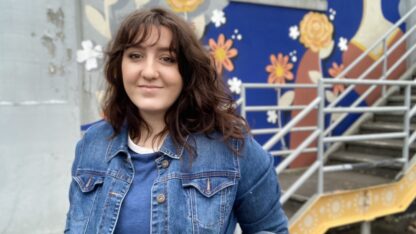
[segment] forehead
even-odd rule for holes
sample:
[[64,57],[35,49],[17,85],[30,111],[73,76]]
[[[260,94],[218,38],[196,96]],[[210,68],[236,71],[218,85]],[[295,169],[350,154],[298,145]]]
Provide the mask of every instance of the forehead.
[[146,47],[153,46],[158,45],[156,46],[171,47],[172,41],[172,34],[171,30],[166,27],[162,26],[156,27],[158,26],[151,25],[153,26],[143,27],[136,33],[133,44],[137,46]]

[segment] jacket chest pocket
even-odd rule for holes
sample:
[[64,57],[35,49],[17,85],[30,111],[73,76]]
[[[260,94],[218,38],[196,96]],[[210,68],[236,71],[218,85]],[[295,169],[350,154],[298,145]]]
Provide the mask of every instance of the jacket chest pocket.
[[97,194],[101,188],[105,178],[105,172],[101,172],[85,170],[78,170],[73,178],[73,182],[71,186],[73,186],[73,192],[71,192],[72,197],[71,202],[71,211],[70,209],[71,217],[75,220],[82,220],[86,218],[90,215],[93,208],[95,206]]
[[222,227],[231,210],[234,199],[236,179],[231,176],[209,176],[193,178],[190,175],[190,179],[182,179],[182,185],[185,191],[187,197],[188,213],[194,225],[198,224],[199,228],[214,230]]

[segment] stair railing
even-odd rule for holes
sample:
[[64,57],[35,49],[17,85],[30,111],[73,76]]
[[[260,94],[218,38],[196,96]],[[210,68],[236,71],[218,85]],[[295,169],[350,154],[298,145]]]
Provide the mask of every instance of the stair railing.
[[[246,90],[256,88],[254,89],[281,88],[283,87],[288,88],[312,88],[316,89],[318,85],[312,84],[262,84],[244,83],[241,88],[242,89],[241,98],[236,102],[241,104],[241,113],[242,117],[246,118],[248,112],[275,110],[287,111],[288,110],[301,110],[293,119],[282,128],[264,129],[253,129],[251,133],[260,134],[265,134],[276,133],[262,146],[266,151],[270,151],[274,145],[280,141],[287,133],[295,131],[313,131],[295,150],[284,152],[289,154],[275,169],[277,173],[281,172],[303,152],[311,152],[316,151],[316,148],[307,148],[312,142],[322,135],[323,124],[323,120],[318,120],[317,126],[303,127],[295,127],[299,122],[315,109],[324,104],[324,99],[320,97],[315,98],[309,105],[305,106],[298,105],[285,107],[277,106],[247,106],[246,99]],[[283,203],[289,199],[290,197],[311,175],[317,171],[323,172],[323,158],[320,158],[312,164],[286,192],[280,197],[280,202]],[[318,192],[323,193],[323,184],[320,184]]]
[[[416,25],[414,25],[393,45],[387,50],[387,41],[391,33],[395,31],[400,25],[416,11],[416,7],[414,7],[408,12],[399,20],[381,37],[374,43],[352,63],[345,69],[336,76],[335,79],[341,79],[365,58],[375,48],[382,42],[384,52],[382,56],[363,72],[356,80],[362,80],[368,76],[382,61],[383,63],[382,75],[379,80],[385,80],[413,51],[416,47],[416,43],[409,49],[406,52],[400,59],[396,61],[392,67],[387,71],[387,60],[388,56],[416,30]],[[329,107],[333,107],[346,97],[355,87],[355,83],[341,93],[334,101],[329,104]],[[326,129],[325,134],[326,136],[328,134],[344,120],[347,116],[347,114],[343,114],[333,123]],[[371,87],[366,90],[360,98],[355,101],[352,105],[355,106],[359,105],[376,87],[376,85],[372,85]],[[383,87],[383,94],[385,91]]]
[[[384,80],[345,80],[326,78],[324,78],[318,81],[318,86],[322,93],[324,89],[323,87],[329,84],[365,85],[369,85],[373,86],[377,85],[385,86],[387,85],[405,87],[405,98],[403,106],[361,107],[357,107],[353,106],[349,107],[332,107],[328,106],[318,110],[320,118],[324,118],[325,114],[334,113],[375,113],[398,112],[404,113],[403,124],[404,129],[400,132],[369,134],[352,135],[334,136],[326,136],[324,130],[322,130],[322,135],[319,140],[318,144],[318,148],[324,148],[325,143],[356,141],[384,139],[404,139],[404,143],[402,153],[402,158],[394,161],[403,163],[403,169],[408,168],[409,156],[409,148],[416,138],[416,130],[410,135],[411,130],[410,125],[411,118],[416,114],[416,105],[412,107],[411,104],[411,88],[416,86],[416,81]],[[348,164],[325,166],[323,167],[324,172],[331,172],[349,170],[356,169],[354,168],[369,166],[367,163],[363,163],[361,164]],[[317,157],[324,158],[323,151],[318,151],[319,156]]]
[[[305,182],[312,174],[318,171],[317,195],[322,194],[324,190],[323,186],[324,182],[324,172],[347,170],[353,169],[355,165],[349,164],[330,166],[324,166],[325,143],[329,143],[375,139],[387,139],[402,138],[405,140],[402,158],[398,161],[404,163],[404,169],[408,166],[409,157],[408,152],[409,147],[416,139],[416,131],[409,135],[410,129],[410,120],[416,113],[416,106],[410,109],[410,103],[411,87],[416,86],[416,82],[408,81],[397,81],[385,80],[407,57],[411,55],[416,48],[416,44],[413,46],[387,70],[387,57],[416,30],[416,24],[412,27],[393,45],[387,51],[387,41],[391,33],[395,31],[406,19],[416,11],[416,6],[407,13],[389,30],[363,53],[351,64],[338,75],[334,78],[323,78],[318,81],[318,85],[308,84],[260,84],[246,83],[242,84],[242,89],[241,98],[236,102],[241,105],[241,114],[245,119],[247,112],[275,110],[280,110],[284,111],[293,110],[303,110],[282,128],[264,129],[252,129],[253,134],[265,134],[276,133],[262,147],[268,151],[288,133],[295,131],[313,131],[297,149],[284,152],[290,154],[279,165],[276,169],[277,174],[283,170],[305,150],[314,151],[318,152],[316,161],[285,191],[280,199],[281,204],[286,202]],[[404,123],[404,132],[359,135],[353,136],[326,136],[349,114],[346,112],[356,113],[373,112],[389,112],[392,111],[398,111],[405,112]],[[296,88],[317,88],[318,93],[317,97],[308,106],[289,106],[285,107],[273,106],[247,106],[246,99],[246,90],[253,88]],[[384,86],[390,85],[405,86],[405,104],[401,107],[357,107],[378,85],[382,85],[384,93]],[[384,54],[355,80],[345,79],[341,79],[377,47],[382,42]],[[335,107],[338,103],[352,91],[356,85],[371,85],[350,107]],[[325,108],[325,88],[337,83],[350,85],[345,91]],[[302,127],[295,127],[296,124],[311,112],[314,108],[318,108],[318,118],[317,127],[312,126]],[[377,80],[364,80],[368,74],[378,66],[383,61],[383,75]],[[324,120],[325,114],[332,113],[339,113],[345,112],[340,118],[326,128],[324,124]],[[318,143],[317,148],[307,148],[307,146],[318,138]],[[284,155],[281,153],[276,153],[273,155]]]
[[[317,86],[314,84],[275,84],[253,83],[243,83],[241,87],[241,94],[239,98],[236,103],[240,108],[240,112],[242,117],[246,118],[248,112],[262,112],[271,110],[282,111],[301,110],[305,110],[308,106],[304,105],[282,106],[247,106],[246,93],[248,89],[279,89],[283,87],[288,88],[295,88],[316,89]],[[255,135],[268,134],[275,134],[267,143],[266,149],[274,156],[279,156],[286,157],[295,151],[293,150],[278,150],[274,151],[270,149],[278,142],[282,140],[285,135],[290,132],[310,131],[314,131],[318,128],[315,126],[310,126],[294,127],[300,120],[295,123],[287,125],[283,128],[273,128],[251,129],[251,134]],[[314,147],[315,148],[306,148],[301,152],[316,152],[318,148]]]

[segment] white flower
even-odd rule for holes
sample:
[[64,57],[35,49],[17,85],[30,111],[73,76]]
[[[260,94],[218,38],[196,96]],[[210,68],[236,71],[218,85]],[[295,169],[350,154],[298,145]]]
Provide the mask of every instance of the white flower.
[[297,25],[293,25],[295,26],[291,26],[289,29],[289,36],[294,40],[295,40],[299,37],[300,33]]
[[330,16],[329,14],[329,18],[332,22],[335,18],[335,15],[331,14]]
[[242,35],[240,34],[237,35],[237,40],[242,40]]
[[220,10],[215,9],[212,13],[211,22],[213,22],[214,23],[216,27],[220,27],[221,25],[226,23],[226,19],[224,15],[224,12]]
[[240,94],[241,90],[242,81],[237,78],[238,77],[233,77],[233,78],[228,80],[227,82],[229,86],[229,88],[232,93]]
[[77,50],[77,57],[76,59],[78,63],[82,63],[85,62],[85,67],[87,71],[90,71],[96,68],[97,68],[97,59],[102,59],[103,57],[102,47],[100,45],[96,45],[94,48],[92,41],[88,40],[86,40],[81,42],[82,50]]
[[345,38],[341,37],[339,38],[338,47],[339,47],[341,51],[346,51],[348,48],[348,40]]
[[269,110],[271,111],[267,111],[267,122],[275,124],[277,122],[278,116],[276,112],[277,111]]
[[291,60],[293,63],[297,62],[297,56],[291,56]]

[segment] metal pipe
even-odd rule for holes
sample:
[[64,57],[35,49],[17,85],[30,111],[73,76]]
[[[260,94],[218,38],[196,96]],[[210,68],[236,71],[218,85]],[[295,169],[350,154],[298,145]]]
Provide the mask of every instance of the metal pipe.
[[410,147],[411,144],[415,141],[416,137],[416,131],[414,131],[410,137],[408,142],[408,146],[406,147]]
[[[385,73],[386,75],[387,69],[387,57],[389,56],[383,56],[383,64],[382,75],[382,79],[386,78]],[[387,45],[387,41],[385,37],[383,40],[383,51],[387,51],[388,50]],[[384,95],[386,91],[386,86],[383,86],[382,89],[382,95]],[[399,44],[398,42],[397,44]]]
[[[380,59],[388,58],[386,57],[399,46],[401,42],[405,40],[416,28],[416,25],[409,30],[384,54],[382,55]],[[330,103],[328,107],[333,107],[348,94],[355,88],[355,84],[350,85],[352,86],[347,87],[347,89],[342,93],[331,103]],[[381,60],[378,60],[374,63],[361,74],[356,80],[363,80],[365,76],[366,76],[377,66],[378,66]],[[356,63],[354,61],[346,70]],[[383,79],[389,76],[387,75],[383,77],[381,78]],[[341,73],[337,78],[341,77],[342,71]]]
[[404,138],[406,134],[407,133],[401,132],[396,132],[392,133],[372,134],[355,135],[347,136],[326,137],[324,139],[324,143],[335,142],[355,141],[368,140],[388,139],[393,138],[391,139],[398,138]]
[[321,78],[318,82],[318,89],[317,91],[318,95],[321,99],[319,105],[318,112],[317,125],[319,130],[318,143],[317,149],[318,147],[317,161],[319,164],[318,177],[317,192],[318,194],[322,194],[324,190],[324,172],[323,168],[324,160],[324,145],[323,138],[324,140],[324,135],[323,133],[325,128],[324,115],[325,115],[324,110],[325,106],[324,89],[324,83],[322,79]]
[[[273,156],[279,156],[286,157],[282,155],[288,155],[294,152],[294,150],[278,150],[276,151],[269,151],[269,153]],[[315,147],[313,148],[306,148],[301,152],[304,153],[317,152],[317,148]]]
[[[267,134],[276,133],[282,130],[282,128],[267,128],[263,129],[252,129],[251,132],[252,135]],[[311,131],[313,131],[318,128],[314,127],[310,126],[312,127],[295,127],[290,130],[290,132]]]
[[408,86],[406,85],[416,86],[416,82],[412,81],[394,80],[352,80],[348,79],[338,80],[330,78],[322,78],[323,82],[329,84],[351,84],[370,85],[389,85]]
[[241,86],[241,92],[240,99],[242,100],[241,104],[241,108],[240,109],[242,118],[246,119],[246,109],[245,111],[246,105],[246,87],[244,83]]
[[386,74],[386,78],[387,77],[403,62],[409,55],[411,55],[416,48],[416,44],[414,44],[410,49],[406,50],[406,52],[392,65],[389,69]]
[[247,88],[315,88],[318,86],[315,84],[295,84],[291,83],[287,84],[276,84],[258,83],[244,83],[244,86]]
[[385,38],[389,35],[398,27],[415,11],[416,11],[416,6],[415,6],[408,12],[398,21],[384,34],[370,46],[368,47],[366,51],[362,53],[359,57],[355,59],[353,63],[352,63],[336,77],[336,79],[342,77],[344,77],[348,72],[365,58],[368,54],[372,52],[375,47]]
[[285,107],[277,106],[273,105],[275,106],[246,106],[245,109],[246,112],[256,112],[274,110],[282,110],[286,111],[293,110],[301,110],[307,107],[306,105],[304,106],[287,106]]
[[313,142],[320,133],[320,131],[321,130],[317,129],[304,140],[297,148],[276,167],[276,171],[278,174],[282,172],[293,160],[297,158],[302,151]]
[[319,162],[314,162],[300,177],[299,179],[295,181],[292,185],[280,198],[280,203],[283,204],[292,196],[295,191],[297,191],[302,184],[317,170],[319,166]]
[[408,166],[409,160],[409,140],[410,124],[409,111],[411,104],[411,87],[409,84],[405,89],[405,96],[404,105],[408,108],[404,115],[403,120],[404,131],[406,135],[405,134],[404,141],[404,146],[402,150],[402,157],[404,161],[403,170],[406,170]]
[[272,137],[263,145],[263,149],[267,151],[271,149],[276,143],[278,141],[285,135],[289,132],[292,127],[294,126],[303,118],[313,109],[314,109],[319,102],[320,102],[320,98],[318,97],[317,97],[303,110],[296,115],[289,123],[287,123],[283,129]]
[[403,163],[403,160],[401,159],[398,159],[394,160],[387,160],[379,161],[376,163],[369,162],[361,163],[355,163],[343,164],[327,166],[324,167],[324,171],[327,172],[336,172],[352,170],[357,169],[365,169],[377,167],[387,165],[385,166],[390,166],[395,163]]
[[415,115],[416,111],[416,105],[414,105],[410,111],[409,114],[409,119],[410,119]]
[[396,107],[360,107],[346,108],[340,107],[332,108],[328,108],[324,109],[324,113],[341,113],[346,112],[353,113],[370,112],[374,113],[381,112],[404,112],[408,110],[409,109],[403,106],[397,106],[399,107],[394,106]]

